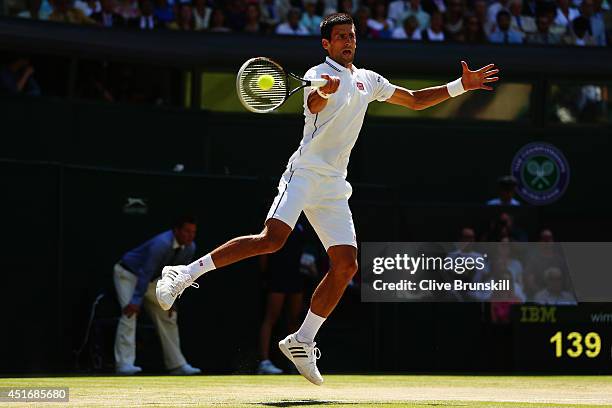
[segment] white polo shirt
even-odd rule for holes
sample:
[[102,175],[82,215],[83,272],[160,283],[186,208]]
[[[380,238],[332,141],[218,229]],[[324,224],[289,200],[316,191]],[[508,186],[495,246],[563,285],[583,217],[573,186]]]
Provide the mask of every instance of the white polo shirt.
[[359,69],[353,66],[351,71],[327,57],[325,62],[308,70],[303,78],[308,79],[320,78],[322,74],[339,77],[340,83],[338,90],[329,97],[326,107],[317,114],[312,114],[308,109],[307,100],[312,88],[305,88],[304,97],[304,109],[305,121],[303,137],[298,149],[291,157],[286,168],[291,171],[298,169],[308,169],[324,175],[346,177],[350,153],[357,140],[369,103],[375,100],[383,102],[392,96],[396,88],[387,79],[372,71],[364,69]]

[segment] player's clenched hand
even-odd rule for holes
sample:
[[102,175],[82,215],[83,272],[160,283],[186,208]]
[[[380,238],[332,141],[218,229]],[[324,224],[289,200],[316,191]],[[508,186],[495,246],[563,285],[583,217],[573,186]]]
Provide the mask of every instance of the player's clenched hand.
[[136,304],[129,304],[123,308],[123,314],[124,314],[129,318],[130,318],[134,315],[138,314],[140,309],[140,305]]
[[466,91],[479,89],[490,90],[494,89],[490,86],[485,84],[498,81],[499,77],[495,76],[499,71],[494,64],[489,64],[475,71],[471,71],[465,61],[461,61],[462,67],[462,77],[461,79],[463,87]]
[[331,76],[324,74],[320,76],[328,81],[326,85],[320,88],[320,92],[327,94],[332,94],[336,92],[340,84],[340,79],[339,77]]

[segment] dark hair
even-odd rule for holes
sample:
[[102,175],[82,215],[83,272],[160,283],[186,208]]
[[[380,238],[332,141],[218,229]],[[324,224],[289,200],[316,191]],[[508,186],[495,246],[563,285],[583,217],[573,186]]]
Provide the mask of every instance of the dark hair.
[[590,21],[586,18],[583,16],[577,16],[572,22],[572,26],[575,33],[579,31],[579,32],[583,33],[590,29]]
[[327,16],[321,21],[320,25],[321,37],[324,39],[331,40],[331,35],[333,27],[337,25],[353,24],[353,19],[349,14],[343,13],[335,13]]
[[506,16],[507,18],[511,18],[511,14],[506,10],[503,10],[503,9],[498,12],[496,17],[496,21],[500,21],[499,20],[501,16]]
[[195,216],[188,214],[184,214],[175,218],[173,222],[172,227],[174,229],[178,229],[182,228],[184,224],[197,224],[197,219]]

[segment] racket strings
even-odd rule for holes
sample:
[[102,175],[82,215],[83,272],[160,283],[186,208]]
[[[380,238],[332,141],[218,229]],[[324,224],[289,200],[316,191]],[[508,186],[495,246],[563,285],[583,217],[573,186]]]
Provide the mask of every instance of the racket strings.
[[[240,74],[238,90],[242,101],[253,110],[259,112],[264,112],[272,110],[281,105],[284,101],[287,95],[287,79],[283,70],[275,63],[265,58],[256,58],[251,61],[243,70]],[[259,87],[258,81],[261,76],[266,74],[271,76],[274,80],[274,84],[269,90],[264,90]]]

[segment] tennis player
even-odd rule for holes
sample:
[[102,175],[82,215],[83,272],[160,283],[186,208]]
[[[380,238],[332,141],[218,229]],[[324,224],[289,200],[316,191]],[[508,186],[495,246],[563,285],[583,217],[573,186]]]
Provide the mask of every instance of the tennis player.
[[462,77],[445,85],[413,91],[390,84],[386,78],[370,70],[358,68],[353,65],[356,47],[355,28],[350,14],[337,13],[327,16],[320,24],[323,48],[329,53],[324,62],[307,71],[304,79],[325,78],[329,82],[322,88],[305,88],[304,101],[305,122],[302,140],[298,149],[291,157],[279,183],[278,192],[267,215],[263,230],[260,234],[234,238],[188,266],[167,266],[157,284],[157,298],[162,308],[169,309],[177,297],[190,285],[197,287],[195,280],[203,274],[249,257],[278,251],[283,245],[303,210],[324,246],[330,258],[330,269],[313,294],[307,316],[298,331],[289,335],[279,343],[280,350],[293,362],[300,373],[315,385],[324,383],[316,364],[320,352],[313,342],[318,330],[334,309],[357,270],[357,244],[354,226],[348,202],[352,189],[346,178],[350,153],[358,137],[369,102],[377,101],[385,102],[416,110],[428,108],[470,90],[493,90],[488,84],[498,80],[498,71],[492,63],[472,72],[462,60]]

